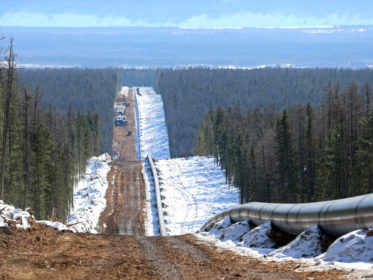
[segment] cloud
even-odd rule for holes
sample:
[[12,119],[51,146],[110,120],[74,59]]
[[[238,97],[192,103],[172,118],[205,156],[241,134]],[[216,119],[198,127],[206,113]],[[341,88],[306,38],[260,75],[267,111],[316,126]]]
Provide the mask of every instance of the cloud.
[[261,13],[243,12],[215,17],[204,14],[197,15],[180,22],[173,22],[167,21],[155,22],[144,19],[139,19],[133,20],[123,16],[108,16],[100,17],[96,15],[71,13],[46,14],[38,13],[17,12],[13,13],[6,13],[0,16],[0,26],[17,26],[40,27],[116,27],[114,26],[129,27],[141,26],[148,27],[167,27],[200,28],[232,28],[255,27],[262,27],[266,28],[273,27],[306,27],[323,26],[346,25],[373,25],[373,18],[363,18],[356,15],[344,14],[330,14],[324,17],[301,17],[291,14],[281,14]]
[[179,25],[186,28],[219,28],[226,27],[224,28],[261,27],[267,28],[272,27],[300,27],[323,26],[346,25],[373,25],[373,18],[361,18],[356,15],[342,14],[344,15],[332,14],[325,17],[299,17],[295,15],[274,14],[243,12],[242,12],[213,18],[205,14],[194,16],[183,22]]

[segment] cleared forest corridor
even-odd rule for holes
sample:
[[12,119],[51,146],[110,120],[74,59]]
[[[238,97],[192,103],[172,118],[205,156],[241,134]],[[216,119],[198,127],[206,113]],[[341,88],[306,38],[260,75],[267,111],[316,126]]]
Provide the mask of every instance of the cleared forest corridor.
[[[228,250],[221,249],[191,234],[161,237],[157,236],[145,236],[145,186],[142,161],[136,161],[136,125],[134,97],[135,91],[131,88],[126,94],[126,116],[128,124],[124,126],[114,126],[113,148],[117,155],[111,164],[112,166],[108,176],[109,187],[106,193],[107,205],[99,220],[102,234],[94,234],[63,232],[38,224],[34,225],[28,230],[19,229],[12,227],[5,233],[0,233],[0,279],[177,279],[339,279],[345,279],[343,272],[338,270],[320,271],[306,271],[307,266],[294,261],[266,262],[256,258],[240,256]],[[123,96],[117,95],[117,100]]]

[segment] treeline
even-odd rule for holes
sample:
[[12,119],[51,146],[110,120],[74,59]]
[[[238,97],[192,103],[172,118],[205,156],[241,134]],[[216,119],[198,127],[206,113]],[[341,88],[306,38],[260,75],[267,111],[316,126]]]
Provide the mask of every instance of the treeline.
[[100,144],[100,152],[111,152],[113,133],[113,117],[114,113],[113,106],[116,92],[120,89],[121,81],[120,74],[117,69],[110,68],[94,69],[65,68],[67,69],[19,69],[19,79],[22,84],[32,88],[39,86],[43,96],[40,105],[48,109],[49,104],[52,104],[53,109],[67,113],[70,109],[76,111],[87,112],[88,110],[98,113],[102,119],[102,125],[100,129],[102,137]]
[[258,107],[263,108],[272,104],[275,109],[282,109],[290,105],[308,102],[312,105],[318,105],[322,100],[322,94],[329,80],[334,84],[338,84],[342,87],[346,87],[350,82],[355,81],[362,86],[366,80],[373,84],[373,70],[367,69],[355,70],[331,68],[327,69],[296,69],[270,68],[246,70],[242,69],[219,69],[191,68],[189,69],[165,69],[157,70],[154,79],[154,86],[156,91],[163,96],[164,105],[172,156],[178,156],[190,153],[196,139],[201,120],[211,108],[215,109],[219,106],[226,108],[239,106],[244,111],[249,107]]
[[308,202],[335,199],[373,192],[373,132],[372,89],[369,83],[364,83],[360,90],[357,83],[353,82],[343,89],[338,85],[327,84],[320,105],[302,104],[288,106],[282,110],[278,110],[273,106],[250,108],[244,113],[237,107],[225,109],[221,107],[208,112],[201,123],[195,148],[195,152],[200,155],[212,155],[225,171],[227,182],[235,184],[240,189],[241,202],[254,201],[281,202]]
[[14,59],[12,39],[5,59],[6,63],[1,64],[0,71],[0,108],[1,170],[1,189],[0,198],[6,202],[22,208],[31,207],[39,219],[45,219],[49,217],[64,219],[68,213],[70,203],[72,203],[73,184],[84,171],[87,159],[93,155],[97,155],[99,151],[100,135],[100,119],[98,114],[89,112],[85,114],[71,110],[66,114],[59,113],[50,106],[46,108],[41,106],[43,95],[38,86],[30,88],[20,84]]

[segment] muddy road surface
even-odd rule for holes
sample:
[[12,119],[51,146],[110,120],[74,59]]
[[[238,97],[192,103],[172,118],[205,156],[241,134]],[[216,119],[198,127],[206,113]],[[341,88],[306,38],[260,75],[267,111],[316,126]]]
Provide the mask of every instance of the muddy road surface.
[[126,106],[125,113],[127,121],[126,125],[114,126],[113,150],[117,152],[118,159],[112,162],[112,167],[108,175],[109,188],[106,193],[107,207],[101,215],[99,223],[102,233],[118,235],[144,235],[145,231],[144,227],[145,223],[145,186],[142,171],[143,166],[141,161],[136,161],[136,125],[134,96],[135,91],[130,88],[126,95],[117,94],[116,99],[116,106],[120,104]]
[[294,262],[263,262],[256,259],[236,255],[229,251],[218,249],[206,243],[191,235],[168,237],[155,237],[108,235],[79,234],[66,232],[60,232],[42,225],[35,225],[29,230],[11,228],[8,232],[0,231],[0,279],[35,279],[39,280],[50,279],[271,279],[346,279],[340,271],[335,270],[320,272],[300,272],[300,265]]
[[118,105],[126,105],[125,116],[127,120],[127,124],[118,126],[114,124],[113,150],[118,156],[118,161],[136,161],[136,121],[134,96],[135,90],[129,89],[128,94],[124,95],[117,94],[115,102],[115,106]]
[[139,161],[129,161],[121,162],[117,162],[114,162],[108,176],[109,187],[106,194],[107,205],[104,211],[101,215],[99,224],[101,228],[102,233],[108,234],[131,235],[145,235],[145,186],[142,171],[142,163]]

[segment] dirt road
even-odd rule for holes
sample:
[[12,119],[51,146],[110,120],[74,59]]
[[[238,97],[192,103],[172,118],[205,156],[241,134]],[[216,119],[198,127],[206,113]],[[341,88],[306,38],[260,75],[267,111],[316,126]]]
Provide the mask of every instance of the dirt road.
[[[130,88],[126,97],[117,94],[116,99],[116,104],[126,104],[125,114],[128,124],[123,126],[116,126],[114,125],[113,150],[117,152],[118,157],[118,161],[136,161],[136,122],[135,113],[134,90]],[[119,100],[124,97],[125,98],[125,102]]]
[[145,231],[144,227],[145,221],[145,189],[144,180],[142,172],[142,163],[139,161],[129,161],[121,162],[114,162],[108,176],[109,187],[106,194],[107,206],[100,218],[100,225],[103,233],[109,234],[130,235],[144,235]]
[[292,262],[263,262],[252,258],[239,256],[225,250],[220,250],[204,243],[192,235],[188,235],[173,237],[153,237],[80,234],[58,232],[53,229],[41,225],[37,225],[29,230],[10,228],[9,232],[0,232],[0,279],[35,279],[39,280],[50,279],[271,279],[345,279],[341,272],[336,270],[324,272],[301,272],[299,264]]
[[142,163],[136,160],[136,128],[134,94],[134,90],[130,89],[125,97],[119,94],[116,96],[116,104],[126,104],[125,115],[128,123],[124,126],[114,126],[113,148],[117,153],[119,158],[111,164],[112,168],[108,175],[109,188],[106,193],[107,207],[101,215],[99,223],[102,233],[120,235],[145,235],[144,225],[145,217],[145,188],[144,179],[142,173]]

